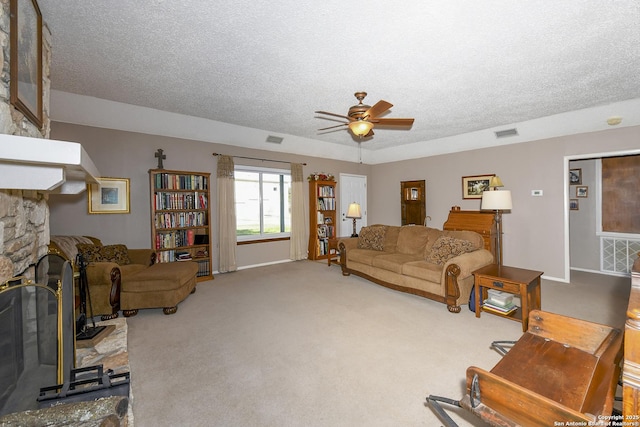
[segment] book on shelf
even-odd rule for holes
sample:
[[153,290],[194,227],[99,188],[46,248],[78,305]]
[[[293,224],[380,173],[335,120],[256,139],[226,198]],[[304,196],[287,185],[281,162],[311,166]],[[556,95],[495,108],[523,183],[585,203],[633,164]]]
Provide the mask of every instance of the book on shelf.
[[505,306],[498,304],[496,304],[489,299],[486,299],[483,303],[483,309],[489,311],[505,315],[509,315],[516,311],[519,307],[512,303]]
[[176,251],[175,253],[175,257],[176,261],[187,261],[192,259],[192,257],[190,253],[185,251]]

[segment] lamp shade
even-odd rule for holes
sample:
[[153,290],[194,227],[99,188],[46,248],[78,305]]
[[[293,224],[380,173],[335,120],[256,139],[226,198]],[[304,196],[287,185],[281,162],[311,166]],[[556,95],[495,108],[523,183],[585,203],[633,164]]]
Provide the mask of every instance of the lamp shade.
[[494,189],[497,187],[502,187],[504,186],[499,176],[495,175],[497,176],[492,176],[490,179],[489,187]]
[[348,126],[353,133],[357,136],[364,136],[368,134],[373,127],[373,123],[365,120],[360,119],[350,122]]
[[481,209],[486,210],[508,210],[512,209],[512,205],[511,192],[507,190],[503,191],[499,191],[484,191],[482,194],[482,198]]
[[349,205],[348,210],[346,216],[348,218],[361,218],[361,209],[359,204],[354,202]]

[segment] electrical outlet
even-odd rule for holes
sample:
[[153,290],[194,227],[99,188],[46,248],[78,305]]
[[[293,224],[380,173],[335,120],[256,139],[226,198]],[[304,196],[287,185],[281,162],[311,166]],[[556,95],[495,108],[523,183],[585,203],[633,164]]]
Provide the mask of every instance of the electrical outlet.
[[531,195],[534,196],[543,196],[543,190],[531,190]]

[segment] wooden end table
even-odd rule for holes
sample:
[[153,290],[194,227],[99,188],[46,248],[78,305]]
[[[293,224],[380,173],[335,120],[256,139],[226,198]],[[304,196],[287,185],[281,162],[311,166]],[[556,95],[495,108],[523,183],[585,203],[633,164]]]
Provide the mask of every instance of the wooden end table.
[[505,315],[492,311],[485,312],[521,322],[523,332],[527,331],[530,311],[536,309],[541,310],[541,292],[540,288],[542,272],[507,266],[499,266],[496,264],[491,264],[473,272],[475,284],[475,316],[479,317],[482,310],[482,303],[487,297],[487,290],[493,289],[511,293],[519,296],[521,305],[515,312]]
[[338,245],[339,237],[333,237],[328,239],[327,260],[328,266],[331,266],[332,263],[336,264],[340,264],[340,255],[338,249]]

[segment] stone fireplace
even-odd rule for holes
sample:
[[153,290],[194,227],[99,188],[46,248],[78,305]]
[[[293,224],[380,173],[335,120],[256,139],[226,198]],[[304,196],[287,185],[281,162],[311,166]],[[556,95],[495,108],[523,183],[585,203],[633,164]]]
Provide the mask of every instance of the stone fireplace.
[[[47,246],[49,239],[49,222],[48,195],[43,192],[16,189],[8,190],[0,188],[0,284],[26,270],[28,266],[36,263],[38,259],[47,253]],[[34,138],[49,138],[50,127],[49,110],[51,46],[51,35],[45,25],[43,29],[43,126],[41,130],[10,104],[10,93],[9,82],[11,78],[10,67],[10,1],[1,1],[0,6],[0,41],[3,69],[1,75],[9,77],[0,80],[0,134],[18,135]]]

